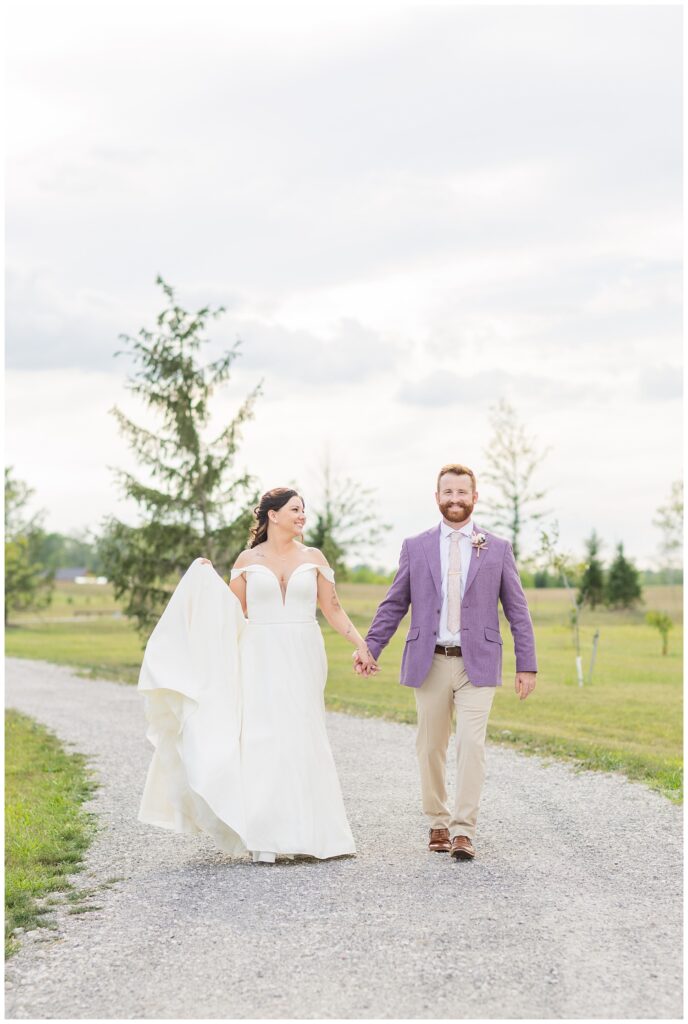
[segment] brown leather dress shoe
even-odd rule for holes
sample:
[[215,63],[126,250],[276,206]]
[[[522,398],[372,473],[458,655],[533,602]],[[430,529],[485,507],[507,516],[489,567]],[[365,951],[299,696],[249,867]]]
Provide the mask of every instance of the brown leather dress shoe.
[[451,856],[460,860],[472,860],[475,856],[476,851],[471,841],[467,836],[460,835],[454,837],[451,843]]
[[430,829],[430,837],[428,845],[429,850],[435,852],[449,852],[452,847],[448,828],[438,828],[436,829]]

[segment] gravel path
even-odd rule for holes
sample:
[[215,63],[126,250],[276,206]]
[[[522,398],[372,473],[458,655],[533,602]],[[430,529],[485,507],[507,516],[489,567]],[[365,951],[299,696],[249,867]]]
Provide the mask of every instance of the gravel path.
[[139,824],[136,815],[151,750],[145,738],[142,697],[134,687],[77,678],[65,667],[8,659],[5,702],[45,723],[66,743],[90,756],[102,784],[87,807],[98,813],[102,826],[75,883],[94,887],[117,875],[124,879],[94,897],[100,910],[76,916],[57,909],[58,930],[29,933],[8,965],[7,1018],[600,1018],[677,1018],[681,1016],[681,811],[659,795],[616,776],[582,772],[491,746],[474,864],[426,852],[412,727],[330,713],[328,727],[358,852],[357,857],[328,862],[284,862],[271,867],[230,860],[202,836],[183,836]]

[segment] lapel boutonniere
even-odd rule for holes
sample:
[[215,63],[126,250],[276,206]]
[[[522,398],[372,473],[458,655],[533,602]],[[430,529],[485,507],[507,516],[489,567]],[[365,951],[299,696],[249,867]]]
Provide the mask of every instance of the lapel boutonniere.
[[473,532],[471,539],[472,547],[476,549],[476,555],[479,559],[480,550],[487,550],[486,537],[484,533],[478,532]]

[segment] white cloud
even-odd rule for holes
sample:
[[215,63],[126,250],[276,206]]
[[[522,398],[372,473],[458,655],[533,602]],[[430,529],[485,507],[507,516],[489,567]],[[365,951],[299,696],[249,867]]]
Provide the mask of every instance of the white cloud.
[[267,23],[258,8],[200,0],[195,4],[49,4],[28,0],[10,11],[7,255],[8,442],[18,470],[38,489],[62,528],[102,515],[115,501],[103,458],[127,458],[106,411],[121,391],[126,364],[112,362],[118,334],[150,325],[162,302],[152,283],[158,272],[177,287],[183,306],[224,303],[229,313],[212,327],[213,351],[242,337],[243,354],[218,416],[228,415],[238,394],[264,375],[267,391],[246,434],[246,457],[266,486],[288,476],[315,487],[317,454],[328,439],[340,449],[343,472],[379,486],[381,510],[396,526],[384,556],[393,560],[401,537],[433,520],[432,484],[438,463],[456,458],[482,465],[489,405],[503,395],[513,400],[532,429],[557,448],[542,473],[575,545],[596,525],[648,559],[652,550],[651,509],[637,510],[634,476],[641,457],[658,504],[679,469],[666,436],[676,431],[681,307],[681,12],[669,6],[470,7],[276,8]]

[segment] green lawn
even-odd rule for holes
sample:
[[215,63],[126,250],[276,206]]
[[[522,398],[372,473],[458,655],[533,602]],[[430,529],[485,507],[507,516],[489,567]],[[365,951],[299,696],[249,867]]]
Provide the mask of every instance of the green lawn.
[[6,654],[10,656],[43,660],[77,667],[86,675],[96,678],[114,679],[136,684],[143,651],[143,645],[131,624],[124,618],[103,617],[89,620],[59,621],[48,619],[42,622],[33,622],[6,629]]
[[[528,598],[535,627],[540,671],[536,693],[522,703],[513,692],[514,659],[507,623],[501,624],[504,637],[504,686],[498,690],[490,719],[489,738],[526,750],[569,758],[587,767],[622,771],[679,800],[682,792],[682,586],[646,587],[644,607],[633,612],[584,611],[581,629],[586,685],[580,689],[576,680],[573,642],[566,593],[559,590],[528,590]],[[124,618],[113,618],[117,611],[109,588],[62,585],[52,608],[40,616],[22,615],[7,632],[7,654],[75,665],[86,674],[136,682],[143,647],[133,629]],[[351,672],[351,647],[324,625],[330,670],[326,694],[328,707],[366,716],[372,715],[415,722],[414,692],[397,684],[405,627],[405,622],[381,657],[381,675],[362,680]],[[365,630],[387,587],[362,584],[341,584],[338,589],[343,604],[361,631]],[[644,623],[644,613],[651,608],[668,612],[675,624],[670,636],[669,655],[662,658],[660,635]],[[587,684],[587,672],[593,631],[598,627],[601,633],[593,681]]]
[[55,736],[30,718],[10,709],[5,715],[5,952],[9,956],[19,948],[19,942],[12,936],[17,928],[29,929],[48,924],[44,916],[49,908],[36,902],[55,890],[82,898],[65,876],[79,870],[83,853],[90,842],[95,825],[92,815],[85,812],[81,805],[94,788],[82,755],[66,753]]

